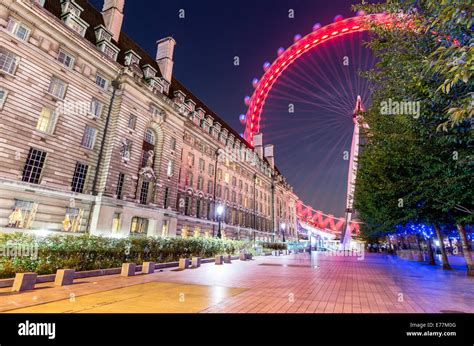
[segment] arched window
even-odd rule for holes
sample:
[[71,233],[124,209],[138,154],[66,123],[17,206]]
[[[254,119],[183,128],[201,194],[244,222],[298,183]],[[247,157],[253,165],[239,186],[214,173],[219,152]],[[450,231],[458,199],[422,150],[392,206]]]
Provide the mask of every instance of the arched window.
[[152,129],[148,128],[145,132],[144,142],[145,140],[145,142],[154,146],[155,145],[156,137],[154,131]]
[[141,167],[152,166],[150,163],[153,164],[153,162],[154,154],[150,161],[150,156],[152,153],[155,154],[155,150],[156,136],[154,130],[147,128],[145,132],[142,149],[142,154]]

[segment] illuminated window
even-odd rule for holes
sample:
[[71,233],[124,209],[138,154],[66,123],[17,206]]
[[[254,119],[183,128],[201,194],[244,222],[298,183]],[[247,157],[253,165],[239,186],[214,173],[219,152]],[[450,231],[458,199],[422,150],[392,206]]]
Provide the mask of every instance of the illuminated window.
[[58,55],[57,60],[63,65],[68,68],[73,68],[75,60],[75,58],[71,55],[64,51],[65,50],[60,49]]
[[162,231],[161,237],[162,236],[163,237],[168,237],[169,233],[169,221],[167,220],[163,220]]
[[217,178],[220,180],[222,180],[222,170],[221,169],[217,169]]
[[44,107],[41,112],[37,123],[37,127],[36,128],[41,131],[50,134],[52,134],[54,131],[56,120],[57,115],[55,111],[49,108],[45,107]]
[[25,41],[27,40],[30,33],[30,29],[28,27],[12,18],[11,17],[7,25],[7,31],[8,31],[20,40]]
[[167,170],[167,174],[168,178],[171,178],[173,175],[173,162],[174,161],[170,160],[168,162]]
[[77,208],[67,208],[65,218],[63,222],[63,230],[67,232],[79,232],[83,218],[84,210]]
[[112,222],[112,233],[114,233],[115,234],[120,232],[122,215],[121,213],[114,213],[113,219]]
[[146,234],[148,231],[148,219],[137,217],[133,217],[132,219],[130,231],[132,235]]
[[50,94],[60,99],[64,99],[66,93],[67,87],[67,83],[66,83],[62,80],[56,77],[53,77],[50,84],[48,91]]
[[22,181],[35,184],[39,184],[41,179],[42,172],[46,157],[46,152],[34,148],[30,148],[27,160],[23,172],[22,177]]
[[230,177],[229,173],[225,173],[225,177],[224,180],[226,184],[227,182],[227,185],[230,181]]
[[7,227],[11,228],[30,229],[31,225],[34,220],[38,207],[38,203],[31,201],[15,200],[14,208],[11,214],[9,215]]

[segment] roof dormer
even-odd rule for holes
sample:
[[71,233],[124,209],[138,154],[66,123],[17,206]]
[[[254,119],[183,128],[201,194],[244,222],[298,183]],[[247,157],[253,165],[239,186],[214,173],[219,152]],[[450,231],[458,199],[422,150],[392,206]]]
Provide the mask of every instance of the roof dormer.
[[80,17],[80,16],[84,9],[80,6],[73,0],[61,0],[61,11],[62,9],[61,18],[65,24],[76,32],[84,38],[86,31],[89,26],[89,24]]
[[147,79],[153,78],[156,76],[157,70],[150,65],[148,64],[147,64],[143,66],[143,68],[144,78]]
[[100,25],[94,28],[97,43],[97,47],[107,56],[115,61],[117,60],[118,53],[120,52],[120,49],[111,42],[113,35],[104,25]]
[[129,50],[124,53],[124,62],[126,66],[130,66],[136,64],[134,65],[139,65],[142,58],[136,53],[132,50]]

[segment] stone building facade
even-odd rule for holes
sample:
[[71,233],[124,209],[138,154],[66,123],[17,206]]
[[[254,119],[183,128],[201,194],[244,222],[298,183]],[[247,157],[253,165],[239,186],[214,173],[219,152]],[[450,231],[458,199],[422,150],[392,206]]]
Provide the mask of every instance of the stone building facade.
[[[152,57],[121,31],[124,14],[124,0],[105,0],[101,13],[85,0],[3,0],[0,8],[0,231],[92,233],[105,236],[122,237],[131,235],[199,237],[215,235],[220,224],[223,237],[230,238],[270,240],[282,235],[279,225],[287,224],[285,232],[288,239],[296,236],[296,203],[298,199],[275,166],[272,146],[264,147],[260,136],[253,149],[232,128],[173,77],[174,38],[158,40],[156,58]],[[217,204],[226,206],[220,218],[215,213]]]

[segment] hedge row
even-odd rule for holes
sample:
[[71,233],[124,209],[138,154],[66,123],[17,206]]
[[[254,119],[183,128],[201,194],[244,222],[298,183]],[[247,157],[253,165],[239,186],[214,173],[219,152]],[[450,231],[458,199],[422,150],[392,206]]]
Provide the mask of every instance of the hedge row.
[[287,250],[287,244],[285,243],[267,242],[260,242],[260,244],[263,248],[265,251],[265,249],[272,250]]
[[236,254],[242,250],[251,251],[252,243],[247,241],[224,240],[209,238],[132,238],[120,239],[106,238],[87,235],[76,236],[68,235],[59,235],[42,237],[21,233],[13,234],[0,234],[0,278],[11,278],[18,272],[35,272],[41,275],[55,273],[57,269],[69,268],[81,271],[119,267],[125,262],[141,263],[145,261],[151,261],[159,263],[174,261],[184,257],[199,256],[205,258],[213,257],[218,254]]

